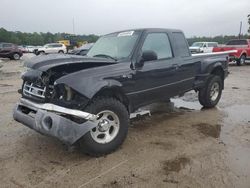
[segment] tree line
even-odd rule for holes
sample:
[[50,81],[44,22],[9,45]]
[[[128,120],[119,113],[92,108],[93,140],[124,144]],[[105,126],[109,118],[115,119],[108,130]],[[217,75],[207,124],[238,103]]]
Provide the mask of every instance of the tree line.
[[0,28],[0,42],[7,42],[16,44],[21,45],[44,45],[44,44],[56,42],[60,40],[67,40],[71,38],[74,38],[75,41],[80,41],[94,42],[100,37],[98,36],[93,34],[89,35],[74,35],[66,33],[56,33],[54,34],[49,32],[45,33],[40,32],[40,33],[35,32],[33,33],[29,33],[17,31],[7,31],[6,29],[2,28]]
[[[29,33],[17,31],[8,31],[4,28],[0,28],[0,42],[8,42],[20,45],[43,45],[47,43],[51,43],[56,42],[60,40],[67,40],[72,35],[65,33],[56,33],[54,34],[49,32],[45,33],[40,32],[40,33],[35,32],[33,33]],[[229,40],[234,39],[238,39],[239,37],[240,36],[229,35],[231,36],[223,35],[219,35],[221,36],[209,37],[192,37],[187,39],[189,44],[190,45],[195,42],[205,41],[210,42],[210,41],[217,42],[220,44],[224,44],[228,42]],[[95,42],[99,37],[99,36],[92,34],[90,35],[74,35],[74,40],[76,41],[80,41]],[[243,38],[250,38],[250,36],[248,35],[244,35],[240,37]],[[249,21],[248,19],[250,25],[250,17],[249,15]],[[249,31],[250,33],[250,28]]]

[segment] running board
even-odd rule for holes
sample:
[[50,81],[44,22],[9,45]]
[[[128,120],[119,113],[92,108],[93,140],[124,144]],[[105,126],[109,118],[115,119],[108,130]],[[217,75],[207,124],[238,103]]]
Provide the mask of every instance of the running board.
[[151,114],[149,110],[139,110],[135,112],[130,114],[130,119],[137,118],[135,117],[145,116],[146,115],[151,116]]

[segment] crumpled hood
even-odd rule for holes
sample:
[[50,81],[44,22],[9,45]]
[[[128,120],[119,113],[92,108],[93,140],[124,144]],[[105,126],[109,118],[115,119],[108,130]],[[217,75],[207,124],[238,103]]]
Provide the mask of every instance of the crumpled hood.
[[65,70],[66,68],[72,65],[79,64],[89,64],[93,65],[90,67],[95,67],[94,63],[96,66],[100,66],[110,64],[114,64],[116,63],[114,60],[105,58],[94,58],[90,57],[73,55],[63,54],[51,54],[49,55],[44,55],[36,56],[24,62],[24,65],[32,69],[42,71],[46,71],[51,68],[59,66],[64,66],[65,64]]

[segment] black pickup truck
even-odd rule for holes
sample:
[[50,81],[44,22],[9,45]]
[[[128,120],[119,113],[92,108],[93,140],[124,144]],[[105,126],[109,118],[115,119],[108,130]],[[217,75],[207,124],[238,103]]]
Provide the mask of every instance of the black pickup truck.
[[192,90],[199,92],[199,101],[206,108],[214,107],[220,99],[224,85],[224,80],[228,74],[227,53],[200,55],[192,56],[189,51],[188,44],[182,31],[169,29],[138,29],[112,33],[101,37],[94,45],[86,56],[63,55],[50,55],[40,56],[30,59],[26,64],[29,70],[22,75],[23,85],[19,92],[22,96],[19,102],[15,107],[13,116],[15,120],[43,134],[53,136],[70,145],[78,144],[83,152],[96,156],[110,153],[119,147],[125,139],[128,130],[130,115],[140,107],[155,102],[166,100]]

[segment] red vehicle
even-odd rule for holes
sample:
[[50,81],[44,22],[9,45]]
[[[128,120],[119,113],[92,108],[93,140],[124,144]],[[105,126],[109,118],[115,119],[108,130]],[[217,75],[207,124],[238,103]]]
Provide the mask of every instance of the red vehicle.
[[228,42],[225,46],[221,47],[215,47],[213,48],[213,52],[217,52],[233,50],[237,50],[237,52],[235,53],[230,53],[229,56],[229,60],[232,61],[236,61],[237,65],[239,66],[245,64],[246,60],[249,60],[250,58],[250,39],[236,39]]

